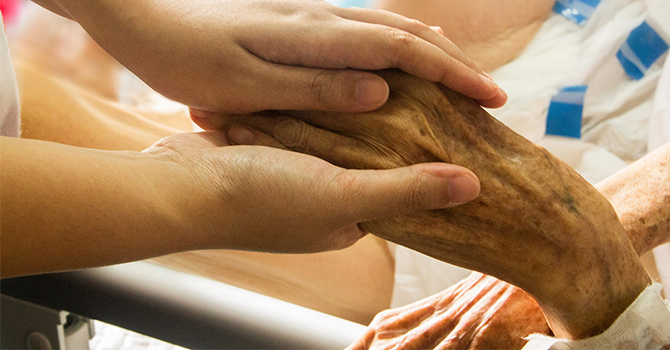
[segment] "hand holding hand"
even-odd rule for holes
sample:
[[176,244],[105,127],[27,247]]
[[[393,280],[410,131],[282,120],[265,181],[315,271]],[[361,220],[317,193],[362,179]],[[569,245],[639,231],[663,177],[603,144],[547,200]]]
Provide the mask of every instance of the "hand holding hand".
[[506,127],[468,99],[444,88],[397,72],[382,72],[391,87],[391,100],[380,109],[366,114],[341,114],[298,111],[213,118],[199,121],[208,129],[234,124],[248,124],[266,132],[293,150],[312,154],[344,167],[382,169],[428,162],[444,162],[467,166],[482,180],[482,193],[475,201],[457,208],[412,214],[408,216],[362,223],[363,228],[376,235],[442,260],[494,276],[524,289],[537,300],[556,334],[562,337],[579,339],[600,333],[612,323],[650,282],[610,203],[594,188],[564,163]]
[[[230,144],[224,132],[214,131],[205,133],[174,135],[161,140],[145,151],[163,161],[169,168],[165,173],[182,213],[184,229],[204,237],[204,248],[218,248],[297,253],[313,252],[346,248],[367,233],[356,224],[361,222],[418,211],[452,206],[475,198],[480,190],[475,175],[461,167],[445,164],[423,164],[405,168],[379,171],[369,170],[344,170],[315,157],[274,148],[257,146],[224,147]],[[267,138],[246,141],[262,145],[278,145],[278,141]]]

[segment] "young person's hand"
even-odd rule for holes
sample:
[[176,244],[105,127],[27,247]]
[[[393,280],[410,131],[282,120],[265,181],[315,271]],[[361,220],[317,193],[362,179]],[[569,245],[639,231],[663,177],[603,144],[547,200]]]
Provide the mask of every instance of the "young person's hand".
[[417,211],[448,207],[474,199],[479,194],[479,183],[473,173],[461,167],[444,164],[424,164],[393,170],[345,170],[311,156],[265,146],[278,144],[268,136],[251,141],[262,146],[230,146],[224,130],[204,133],[177,134],[163,139],[143,152],[118,152],[84,149],[50,142],[0,137],[3,165],[0,169],[2,214],[1,248],[2,278],[107,265],[144,259],[188,250],[211,249],[239,249],[271,252],[302,253],[340,249],[351,245],[366,234],[357,223]]
[[78,21],[103,48],[160,93],[199,110],[243,113],[271,109],[306,109],[340,111],[368,111],[380,107],[388,97],[388,86],[380,76],[360,70],[376,70],[395,67],[417,76],[443,84],[479,101],[487,107],[500,107],[506,100],[506,95],[488,78],[450,41],[426,25],[389,12],[358,8],[348,9],[338,8],[324,1],[306,0],[199,0],[195,1],[155,0],[130,1],[108,0],[91,1],[71,0],[36,0],[44,5]]
[[[397,216],[416,211],[450,207],[473,199],[479,194],[479,184],[475,175],[465,168],[447,164],[422,164],[391,170],[345,170],[312,156],[275,148],[259,146],[230,146],[225,131],[214,131],[203,133],[174,135],[161,140],[145,151],[171,164],[163,176],[176,186],[173,190],[183,203],[179,205],[186,220],[184,230],[202,231],[210,239],[209,247],[291,253],[313,252],[345,248],[367,234],[356,224],[366,221]],[[281,147],[277,141],[260,133],[238,136],[236,141]]]

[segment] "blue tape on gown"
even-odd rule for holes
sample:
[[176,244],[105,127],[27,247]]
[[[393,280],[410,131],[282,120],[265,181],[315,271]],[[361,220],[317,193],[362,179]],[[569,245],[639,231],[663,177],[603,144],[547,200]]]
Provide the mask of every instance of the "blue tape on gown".
[[647,22],[644,22],[632,31],[625,42],[617,53],[616,56],[627,74],[631,77],[637,80],[641,79],[654,62],[668,50],[668,45]]
[[587,89],[587,85],[579,85],[567,87],[562,89],[552,98],[547,117],[546,134],[566,137],[577,138],[581,138],[581,132],[583,112],[584,97]]
[[580,25],[584,25],[591,16],[600,2],[602,0],[556,0],[553,10]]

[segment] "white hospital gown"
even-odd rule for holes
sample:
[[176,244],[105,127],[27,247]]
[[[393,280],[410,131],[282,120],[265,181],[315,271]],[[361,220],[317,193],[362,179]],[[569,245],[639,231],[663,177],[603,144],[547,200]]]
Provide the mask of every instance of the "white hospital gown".
[[639,349],[654,350],[667,349],[670,344],[670,304],[660,296],[661,285],[655,284],[648,287],[624,313],[603,333],[594,337],[575,341],[549,337],[542,335],[532,335],[529,342],[522,350],[583,350],[606,349]]

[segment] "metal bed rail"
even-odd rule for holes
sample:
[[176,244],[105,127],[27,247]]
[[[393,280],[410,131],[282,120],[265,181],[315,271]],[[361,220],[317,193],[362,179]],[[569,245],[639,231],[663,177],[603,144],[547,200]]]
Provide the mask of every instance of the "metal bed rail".
[[0,291],[6,295],[57,310],[63,310],[89,318],[95,319],[191,349],[342,349],[355,340],[365,330],[364,326],[286,302],[201,277],[180,272],[146,262],[136,262],[127,264],[70,272],[6,279],[1,281]]

